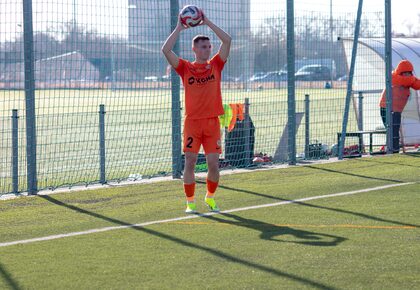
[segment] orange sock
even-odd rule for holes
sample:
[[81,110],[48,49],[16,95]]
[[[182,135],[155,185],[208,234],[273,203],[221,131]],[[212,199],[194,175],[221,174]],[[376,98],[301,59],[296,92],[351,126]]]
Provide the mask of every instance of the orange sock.
[[207,192],[206,197],[210,198],[214,197],[215,192],[218,186],[218,182],[215,182],[208,179],[206,179],[207,187]]
[[184,184],[184,191],[188,202],[194,202],[195,185],[195,183],[191,183],[193,184]]

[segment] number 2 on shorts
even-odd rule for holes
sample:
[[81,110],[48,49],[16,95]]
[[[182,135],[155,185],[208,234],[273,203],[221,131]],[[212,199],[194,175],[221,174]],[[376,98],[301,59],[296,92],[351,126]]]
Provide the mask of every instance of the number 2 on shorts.
[[187,139],[187,143],[186,147],[188,148],[192,148],[192,145],[191,147],[193,140],[193,138],[192,137],[188,137]]

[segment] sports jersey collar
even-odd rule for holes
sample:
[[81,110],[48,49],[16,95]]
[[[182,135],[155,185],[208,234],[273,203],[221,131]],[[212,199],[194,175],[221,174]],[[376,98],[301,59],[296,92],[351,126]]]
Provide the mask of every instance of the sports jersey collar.
[[195,61],[191,63],[195,66],[202,67],[203,67],[210,64],[210,63],[209,59],[206,63],[199,63]]

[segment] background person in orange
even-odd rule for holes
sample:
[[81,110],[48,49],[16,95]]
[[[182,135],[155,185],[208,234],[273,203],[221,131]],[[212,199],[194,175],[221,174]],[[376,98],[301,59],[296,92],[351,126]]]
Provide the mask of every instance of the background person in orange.
[[207,184],[207,192],[205,200],[211,211],[220,211],[214,200],[214,196],[219,180],[219,154],[221,154],[221,142],[219,116],[224,114],[221,92],[221,73],[229,55],[231,43],[231,36],[214,24],[203,13],[203,25],[207,25],[217,36],[221,41],[221,45],[217,54],[210,59],[211,49],[211,43],[209,37],[202,35],[197,35],[193,40],[192,47],[195,57],[195,62],[190,62],[178,57],[172,50],[181,31],[186,28],[179,21],[175,29],[163,45],[162,50],[168,61],[181,77],[185,90],[185,105],[186,103],[183,144],[183,149],[185,153],[184,182],[184,189],[187,200],[186,213],[196,213],[195,194],[195,177],[194,172],[199,150],[202,144],[205,152],[208,167]]
[[[402,60],[397,66],[395,70],[392,73],[392,96],[393,104],[392,108],[393,134],[393,147],[394,153],[399,153],[399,145],[400,133],[399,133],[401,122],[401,115],[408,101],[410,94],[410,87],[416,90],[420,90],[420,80],[416,78],[413,74],[413,66],[410,61],[406,60]],[[387,127],[386,116],[386,90],[383,90],[381,97],[380,104],[380,112],[384,126]]]

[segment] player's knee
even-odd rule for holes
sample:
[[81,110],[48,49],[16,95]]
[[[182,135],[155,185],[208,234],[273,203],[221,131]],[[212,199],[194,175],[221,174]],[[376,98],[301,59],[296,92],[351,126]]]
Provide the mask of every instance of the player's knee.
[[187,156],[185,160],[185,167],[189,169],[194,169],[197,159],[197,157],[193,156]]
[[218,161],[216,160],[210,160],[212,161],[208,161],[208,170],[211,171],[218,171],[219,167]]

